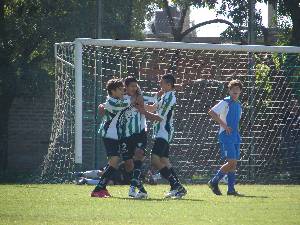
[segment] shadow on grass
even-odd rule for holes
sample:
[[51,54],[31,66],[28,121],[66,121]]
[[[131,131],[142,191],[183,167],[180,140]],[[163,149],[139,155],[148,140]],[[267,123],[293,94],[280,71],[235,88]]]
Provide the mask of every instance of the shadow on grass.
[[198,202],[202,202],[205,200],[197,199],[193,199],[183,198],[179,199],[167,198],[153,198],[141,199],[137,199],[126,197],[109,197],[112,199],[128,200],[137,201],[155,201],[159,202],[170,201],[189,201],[193,202],[191,201]]
[[270,197],[264,196],[258,196],[252,195],[238,194],[240,195],[227,196],[229,197],[244,198],[268,198]]

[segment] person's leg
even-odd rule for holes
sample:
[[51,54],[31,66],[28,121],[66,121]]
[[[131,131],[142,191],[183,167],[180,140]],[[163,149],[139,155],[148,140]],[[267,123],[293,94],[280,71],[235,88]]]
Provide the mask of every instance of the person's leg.
[[134,168],[134,162],[132,158],[130,159],[126,159],[128,158],[122,160],[124,160],[124,165],[125,169],[128,174],[132,173],[132,172]]
[[171,189],[172,190],[168,193],[167,193],[166,197],[175,197],[175,196],[178,191],[177,189],[182,188],[184,192],[184,194],[180,196],[177,197],[181,197],[186,194],[186,191],[182,186],[177,178],[176,173],[174,177],[171,170],[170,169],[171,165],[168,156],[169,158],[169,144],[166,140],[159,138],[158,137],[155,141],[151,156],[151,160],[153,167],[157,169],[160,173],[162,177],[169,181]]
[[99,181],[94,190],[94,191],[98,191],[101,190],[106,189],[106,186],[111,178],[112,178],[118,167],[119,157],[120,156],[111,156],[109,160],[108,165],[105,169],[103,175],[101,176]]
[[120,155],[119,148],[119,142],[120,141],[111,139],[105,138],[103,140],[107,153],[107,155],[109,159],[108,164],[104,170],[102,175],[98,183],[94,189],[91,194],[91,197],[110,197],[110,195],[106,189],[106,186],[110,180],[111,179],[112,179],[118,167],[119,159],[119,153]]
[[135,163],[133,159],[135,149],[134,136],[129,136],[131,137],[126,137],[126,138],[122,140],[121,149],[122,157],[124,161],[125,170],[128,175],[130,178],[130,185],[128,194],[130,198],[131,197],[135,198],[136,196],[136,188],[138,185],[138,179],[134,179],[134,177],[138,176],[138,174],[134,174],[135,167],[136,167]]
[[91,170],[83,172],[83,176],[88,179],[98,179],[100,176],[101,171],[99,170]]
[[232,171],[235,166],[235,162],[233,162],[237,160],[227,159],[227,162],[221,166],[221,167],[217,172],[213,178],[211,180],[213,184],[219,183],[220,180],[227,174],[228,174],[228,172]]
[[141,169],[145,158],[145,150],[147,142],[147,137],[145,132],[141,132],[141,133],[133,135],[132,142],[133,142],[132,145],[134,149],[134,166],[132,180],[132,185],[133,185],[144,190],[141,191],[147,192],[144,189],[140,178],[142,173]]
[[218,185],[219,181],[230,171],[231,171],[234,164],[234,160],[232,159],[234,154],[234,148],[235,148],[233,143],[225,143],[227,144],[220,142],[221,157],[226,159],[226,163],[222,165],[220,169],[218,170],[214,176],[208,183],[209,186],[214,194],[218,195],[222,195]]
[[86,184],[91,185],[97,185],[99,182],[99,180],[86,178],[85,179]]
[[[229,167],[228,162],[226,162],[226,163],[222,165],[220,169],[216,172],[215,176],[211,179],[211,183],[215,185],[216,184],[218,184],[221,179],[225,176],[230,168],[230,165]],[[220,145],[221,157],[227,159],[228,153],[227,148],[226,150],[227,146],[223,143],[220,143]]]
[[232,170],[228,171],[228,175],[227,173],[228,179],[228,192],[226,193],[234,193],[235,191],[235,187],[234,189],[235,183],[235,173],[237,161],[236,160],[232,160]]
[[170,172],[170,176],[169,180],[171,181],[174,180],[174,181],[173,185],[170,181],[171,190],[164,196],[167,198],[180,198],[186,195],[187,193],[186,189],[185,189],[181,183],[173,166],[172,166],[168,157],[169,157],[169,151],[167,151],[165,155],[165,157],[161,157],[161,162],[168,168]]
[[147,134],[144,130],[139,133],[133,135],[131,141],[131,145],[133,148],[134,154],[133,159],[134,157],[134,168],[133,170],[130,189],[137,187],[139,191],[137,192],[135,197],[138,198],[147,198],[148,196],[147,192],[145,189],[141,180],[143,162],[145,158],[145,151],[147,143]]
[[176,181],[176,183],[180,184],[180,182],[178,178],[177,173],[176,174],[175,170],[171,164],[169,158],[165,157],[161,157],[160,159],[162,164],[163,164],[170,170],[171,174],[174,178]]
[[227,194],[230,195],[238,195],[238,194],[235,189],[235,185],[236,175],[235,173],[237,165],[237,160],[239,159],[240,155],[240,144],[235,144],[235,148],[234,155],[231,157],[235,159],[233,159],[231,164],[231,168],[228,172],[228,189]]
[[145,156],[144,155],[144,149],[138,148],[135,150],[134,161],[134,168],[132,177],[132,181],[131,185],[138,187],[139,191],[143,193],[147,193],[142,183],[141,179],[142,171],[142,167]]

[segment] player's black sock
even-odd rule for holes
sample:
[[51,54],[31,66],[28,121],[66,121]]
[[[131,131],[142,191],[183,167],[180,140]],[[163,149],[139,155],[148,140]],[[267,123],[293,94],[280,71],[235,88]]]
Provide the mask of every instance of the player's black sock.
[[136,161],[134,161],[134,169],[132,174],[131,183],[130,185],[133,186],[138,187],[139,183],[140,183],[141,169],[142,165],[142,161],[138,160]]
[[132,171],[128,171],[130,172],[126,171],[126,176],[127,180],[129,180],[131,182],[133,175],[133,169]]
[[172,189],[178,188],[177,187],[181,184],[179,183],[178,183],[176,178],[172,174],[169,168],[165,167],[163,168],[159,171],[162,176],[163,177],[169,181],[171,188]]
[[169,170],[170,170],[172,175],[173,175],[177,182],[178,183],[180,183],[179,179],[173,167],[169,168]]
[[98,191],[102,189],[106,188],[106,186],[111,177],[113,177],[113,176],[116,171],[116,169],[115,168],[111,166],[107,166],[105,169],[105,170],[99,181],[99,182],[95,188],[94,191]]

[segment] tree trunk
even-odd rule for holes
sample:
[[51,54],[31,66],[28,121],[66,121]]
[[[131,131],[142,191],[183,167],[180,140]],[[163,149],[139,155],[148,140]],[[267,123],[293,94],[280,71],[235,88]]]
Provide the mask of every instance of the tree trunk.
[[296,10],[297,9],[293,9],[294,12],[292,17],[292,21],[293,25],[292,32],[291,45],[298,46],[300,46],[300,14],[299,12],[295,12]]
[[292,31],[292,37],[290,41],[290,44],[296,46],[300,46],[300,14],[299,12],[300,8],[299,1],[295,0],[285,0],[284,2],[285,6],[289,12],[291,17],[293,26]]

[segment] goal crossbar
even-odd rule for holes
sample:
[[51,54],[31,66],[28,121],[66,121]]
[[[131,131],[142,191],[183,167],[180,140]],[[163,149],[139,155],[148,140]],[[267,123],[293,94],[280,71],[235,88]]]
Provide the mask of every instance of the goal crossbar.
[[196,43],[170,42],[156,41],[147,41],[125,40],[99,39],[80,38],[75,39],[75,45],[78,41],[83,45],[92,45],[105,46],[126,47],[149,48],[177,49],[194,50],[214,50],[227,51],[250,52],[261,52],[294,53],[300,53],[300,47],[290,46],[275,46],[253,45],[248,45],[226,44],[218,44]]

